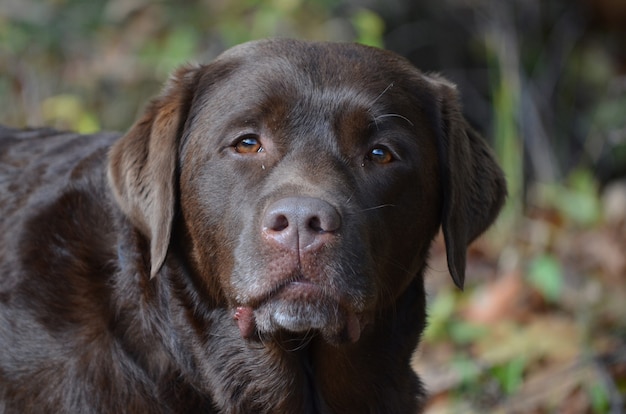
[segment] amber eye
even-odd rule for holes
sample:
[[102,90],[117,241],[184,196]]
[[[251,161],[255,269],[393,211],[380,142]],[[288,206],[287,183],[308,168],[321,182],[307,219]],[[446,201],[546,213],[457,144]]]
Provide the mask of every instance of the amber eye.
[[236,152],[244,154],[249,154],[261,152],[264,150],[259,139],[256,135],[250,134],[242,137],[235,143],[234,147]]
[[371,149],[367,156],[367,159],[378,164],[386,164],[391,162],[395,159],[391,151],[384,147],[376,147]]

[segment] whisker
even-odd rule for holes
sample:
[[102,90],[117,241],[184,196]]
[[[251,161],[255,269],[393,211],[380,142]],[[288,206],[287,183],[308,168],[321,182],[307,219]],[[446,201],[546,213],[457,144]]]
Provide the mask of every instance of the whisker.
[[353,192],[352,192],[346,201],[345,204],[349,204],[353,197],[355,193]]
[[379,100],[386,92],[394,86],[394,82],[391,82],[372,102],[371,104],[373,107],[373,104]]
[[[374,100],[370,103],[370,107],[373,107],[376,102],[391,88],[394,86],[394,82],[391,82]],[[367,111],[372,115],[372,118],[377,130],[378,130],[378,128],[377,117],[374,117],[372,113],[371,109]]]
[[391,113],[388,114],[380,115],[374,118],[374,122],[378,125],[376,121],[379,119],[384,118],[392,117],[396,117],[404,120],[412,126],[414,126],[414,124],[407,118],[406,117],[399,114]]
[[[294,352],[298,351],[307,347],[313,339],[315,335],[310,328],[305,334],[303,338],[296,338],[285,341],[285,346],[280,347],[287,352]],[[290,342],[295,342],[296,346],[292,348],[287,348]]]
[[389,257],[383,257],[382,260],[383,260],[391,266],[392,266],[407,274],[408,275],[413,276],[412,272],[410,270],[403,266],[395,260]]
[[384,204],[380,205],[364,209],[360,210],[360,212],[365,212],[369,211],[383,208],[388,207],[396,207],[396,205],[392,204]]

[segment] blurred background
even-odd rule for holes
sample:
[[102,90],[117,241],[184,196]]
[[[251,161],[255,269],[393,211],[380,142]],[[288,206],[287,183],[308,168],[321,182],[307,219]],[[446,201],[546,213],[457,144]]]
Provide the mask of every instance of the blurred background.
[[466,291],[457,291],[447,273],[444,247],[439,239],[433,247],[433,260],[426,281],[429,294],[429,325],[414,362],[431,395],[426,413],[623,413],[626,406],[626,0],[317,0],[203,0],[153,1],[141,0],[2,0],[0,7],[0,123],[18,127],[51,126],[83,132],[127,129],[174,68],[183,63],[208,61],[227,48],[241,42],[264,37],[293,37],[316,40],[353,41],[383,47],[404,55],[424,71],[439,72],[459,85],[467,118],[491,143],[507,174],[510,194],[505,211],[493,229],[471,246]]

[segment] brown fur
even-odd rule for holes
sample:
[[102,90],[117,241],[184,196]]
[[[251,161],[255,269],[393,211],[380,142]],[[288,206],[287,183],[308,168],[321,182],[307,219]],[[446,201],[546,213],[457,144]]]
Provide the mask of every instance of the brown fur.
[[[450,270],[456,284],[463,287],[466,246],[493,222],[506,196],[503,176],[483,140],[468,127],[462,116],[455,87],[439,77],[423,74],[393,53],[356,45],[277,40],[248,43],[229,50],[210,64],[179,69],[137,123],[121,138],[114,134],[79,135],[48,130],[20,131],[0,128],[0,413],[72,412],[93,413],[403,413],[420,411],[423,388],[408,364],[425,324],[425,299],[422,279],[430,243],[442,225]],[[247,152],[245,145],[261,144],[263,150]]]

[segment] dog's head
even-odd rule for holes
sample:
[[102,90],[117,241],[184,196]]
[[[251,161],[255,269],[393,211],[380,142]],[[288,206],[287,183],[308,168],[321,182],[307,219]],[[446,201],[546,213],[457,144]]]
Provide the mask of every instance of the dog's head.
[[[462,116],[455,87],[439,77],[424,75],[396,54],[360,45],[272,40],[244,44],[227,51],[210,64],[180,69],[134,127],[112,148],[108,176],[122,211],[150,243],[151,276],[160,272],[172,243],[184,243],[189,267],[211,297],[219,298],[232,309],[244,337],[290,332],[320,332],[329,342],[357,342],[364,325],[371,321],[377,310],[389,306],[423,270],[431,241],[442,225],[450,272],[457,286],[463,287],[467,245],[494,221],[506,193],[503,176],[485,143],[469,127]],[[178,226],[183,237],[173,238],[173,228]]]

